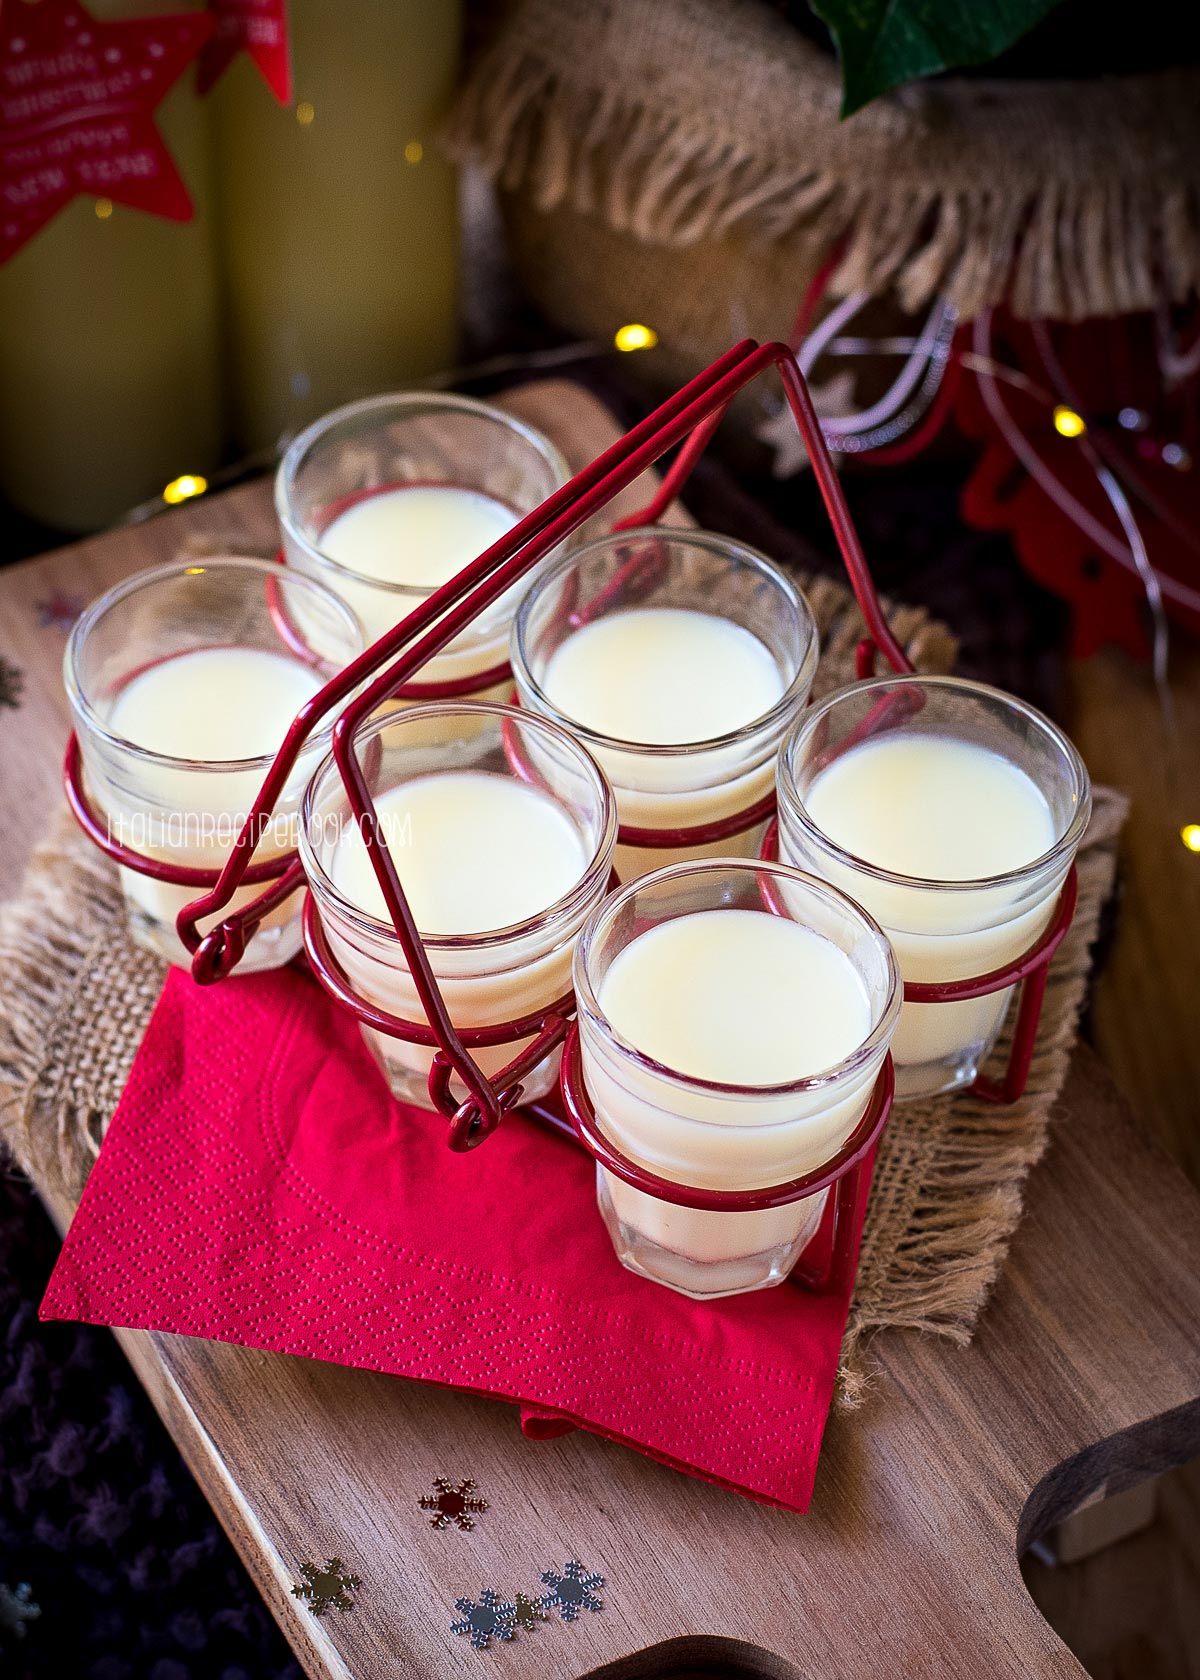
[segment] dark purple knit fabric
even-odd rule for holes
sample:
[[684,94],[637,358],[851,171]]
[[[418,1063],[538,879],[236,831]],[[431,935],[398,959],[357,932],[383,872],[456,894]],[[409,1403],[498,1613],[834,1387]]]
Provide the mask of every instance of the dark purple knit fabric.
[[[298,1665],[108,1332],[83,1325],[38,1323],[36,1310],[58,1250],[57,1237],[28,1184],[6,1162],[0,1165],[0,1672],[6,1680],[303,1680]],[[41,1613],[34,1619],[14,1611],[3,1586],[15,1596],[23,1583]]]

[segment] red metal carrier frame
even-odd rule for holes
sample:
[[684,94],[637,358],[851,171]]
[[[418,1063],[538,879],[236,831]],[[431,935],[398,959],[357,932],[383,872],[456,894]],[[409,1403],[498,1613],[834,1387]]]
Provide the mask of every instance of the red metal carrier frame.
[[[305,883],[296,853],[256,863],[253,855],[305,740],[333,712],[332,750],[427,1019],[404,1022],[358,997],[331,954],[310,897],[304,915],[306,949],[317,976],[330,994],[361,1021],[385,1033],[436,1048],[429,1084],[433,1105],[451,1122],[447,1142],[458,1151],[475,1147],[520,1100],[522,1081],[539,1062],[565,1044],[563,1090],[566,1112],[578,1141],[610,1170],[648,1193],[713,1210],[776,1206],[835,1184],[835,1251],[829,1269],[814,1284],[830,1284],[845,1268],[851,1210],[863,1192],[862,1164],[886,1118],[893,1088],[890,1061],[885,1064],[864,1119],[834,1162],[805,1180],[752,1192],[683,1192],[615,1153],[598,1129],[580,1076],[571,996],[525,1019],[483,1029],[459,1029],[451,1021],[382,832],[356,748],[357,735],[372,713],[399,694],[449,697],[460,685],[413,684],[414,674],[544,557],[676,445],[683,445],[646,508],[617,528],[656,523],[677,496],[733,397],[766,369],[775,367],[811,463],[867,632],[858,650],[858,676],[871,675],[879,652],[897,674],[914,670],[886,621],[803,376],[786,344],[742,341],[677,392],[337,675],[298,712],[221,871],[176,866],[142,856],[112,839],[84,791],[79,746],[72,735],[64,766],[68,800],[95,844],[123,866],[171,883],[206,889],[179,914],[178,932],[193,956],[193,976],[205,985],[231,974],[260,920]],[[906,999],[931,1002],[974,997],[1020,983],[1022,992],[1008,1065],[1001,1082],[978,1078],[973,1090],[988,1101],[1013,1101],[1025,1088],[1050,958],[1068,928],[1076,901],[1073,870],[1049,929],[1022,958],[985,976],[939,985],[905,984]],[[676,832],[623,829],[622,841],[643,846],[702,842],[752,825],[770,814],[768,800],[713,827]],[[470,1049],[515,1042],[533,1039],[494,1079],[484,1076]],[[228,907],[238,887],[260,883],[266,891],[202,936],[197,924]],[[533,1111],[561,1127],[564,1119],[540,1104]],[[455,1075],[468,1094],[461,1102],[451,1089]]]

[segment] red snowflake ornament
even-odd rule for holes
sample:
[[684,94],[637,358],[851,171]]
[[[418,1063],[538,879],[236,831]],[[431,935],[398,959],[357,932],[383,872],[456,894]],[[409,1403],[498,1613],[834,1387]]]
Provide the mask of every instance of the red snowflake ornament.
[[215,21],[214,34],[200,56],[196,89],[205,95],[240,51],[247,52],[278,102],[284,106],[290,103],[292,95],[286,0],[208,0],[208,9]]
[[153,121],[152,112],[212,34],[213,20],[205,14],[182,13],[117,22],[98,21],[76,0],[4,0],[0,7],[0,264],[6,261],[79,194],[101,197],[168,219],[187,221],[194,214],[187,190]]
[[473,1494],[476,1485],[473,1479],[463,1479],[456,1485],[444,1477],[435,1478],[433,1494],[421,1496],[418,1503],[420,1509],[436,1513],[429,1519],[432,1527],[445,1530],[453,1523],[460,1529],[468,1531],[474,1527],[473,1515],[488,1510],[487,1500]]

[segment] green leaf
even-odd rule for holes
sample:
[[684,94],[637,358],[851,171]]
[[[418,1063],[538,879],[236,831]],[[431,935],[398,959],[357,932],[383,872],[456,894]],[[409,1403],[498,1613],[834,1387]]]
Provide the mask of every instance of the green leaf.
[[954,67],[985,63],[1002,53],[1058,5],[1061,0],[810,0],[813,10],[826,22],[837,42],[843,70],[843,117],[848,116],[877,96],[908,81]]

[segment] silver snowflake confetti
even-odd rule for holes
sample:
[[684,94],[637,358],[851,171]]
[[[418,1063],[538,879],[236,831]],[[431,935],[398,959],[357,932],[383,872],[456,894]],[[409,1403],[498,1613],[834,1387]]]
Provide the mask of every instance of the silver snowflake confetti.
[[450,1624],[451,1631],[457,1635],[468,1636],[471,1644],[476,1650],[486,1650],[493,1639],[503,1642],[512,1640],[516,1633],[518,1613],[516,1604],[502,1600],[491,1588],[481,1590],[478,1603],[464,1597],[455,1600],[455,1609],[460,1612],[460,1618]]
[[549,1621],[550,1617],[538,1601],[533,1600],[523,1593],[517,1593],[515,1601],[517,1626],[528,1632],[534,1631],[539,1623],[543,1624]]
[[361,1586],[361,1580],[357,1575],[347,1572],[341,1558],[327,1558],[323,1569],[308,1561],[301,1568],[302,1582],[291,1587],[292,1595],[298,1599],[308,1601],[311,1613],[319,1618],[331,1607],[343,1612],[353,1611],[354,1602],[349,1593]]
[[601,1575],[587,1572],[578,1559],[571,1559],[565,1564],[562,1574],[551,1571],[542,1572],[541,1582],[552,1589],[538,1601],[546,1612],[557,1608],[563,1621],[574,1622],[582,1609],[597,1612],[603,1609],[603,1602],[595,1596],[595,1589],[603,1588],[605,1581]]
[[420,1509],[436,1513],[429,1519],[435,1529],[447,1529],[454,1523],[459,1529],[468,1531],[474,1528],[473,1513],[477,1514],[488,1510],[488,1502],[474,1493],[476,1484],[472,1478],[466,1478],[455,1484],[446,1478],[439,1477],[433,1482],[434,1494],[421,1496],[418,1503]]
[[0,1583],[0,1628],[12,1634],[17,1639],[23,1639],[27,1631],[27,1624],[41,1616],[41,1609],[32,1599],[32,1590],[29,1583],[20,1583],[13,1589],[5,1583]]

